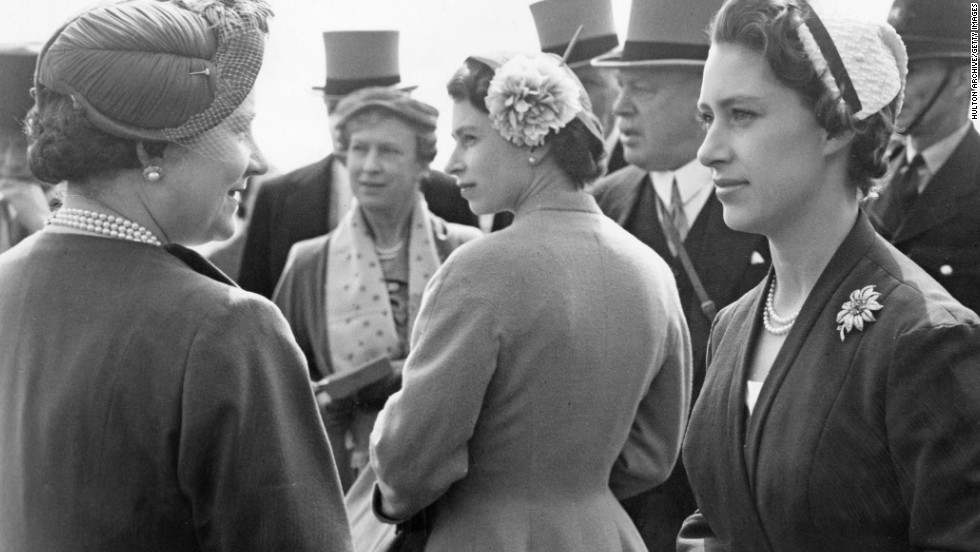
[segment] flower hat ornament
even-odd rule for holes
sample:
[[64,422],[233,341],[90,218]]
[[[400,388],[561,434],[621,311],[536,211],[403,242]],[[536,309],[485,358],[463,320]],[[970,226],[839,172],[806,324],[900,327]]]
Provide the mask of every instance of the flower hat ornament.
[[603,138],[601,124],[591,111],[591,103],[585,90],[566,62],[582,30],[581,25],[570,41],[563,57],[547,53],[525,54],[501,52],[469,58],[485,64],[494,70],[485,101],[492,125],[508,141],[518,146],[536,147],[544,144],[551,131],[558,132],[576,118],[582,121],[588,131],[601,142]]
[[553,130],[557,131],[563,128],[584,109],[580,99],[580,85],[569,73],[557,56],[543,54],[532,57],[519,55],[509,60],[498,68],[489,85],[486,101],[493,127],[507,140],[518,146],[539,146],[544,144],[546,136]]
[[883,305],[878,302],[879,292],[874,291],[875,285],[869,285],[850,293],[849,299],[843,305],[836,318],[838,324],[837,329],[840,333],[841,342],[845,340],[845,334],[855,328],[859,331],[863,331],[866,322],[870,323],[876,320],[873,312],[882,309]]

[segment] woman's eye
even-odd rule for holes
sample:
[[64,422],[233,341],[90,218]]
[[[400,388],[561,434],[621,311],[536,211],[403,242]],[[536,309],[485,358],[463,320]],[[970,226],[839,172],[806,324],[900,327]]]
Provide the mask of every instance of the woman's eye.
[[697,121],[699,122],[701,126],[705,129],[709,128],[713,120],[713,115],[706,113],[698,113],[696,116]]
[[750,111],[737,109],[732,111],[732,120],[738,122],[742,122],[750,120],[754,118],[756,114]]

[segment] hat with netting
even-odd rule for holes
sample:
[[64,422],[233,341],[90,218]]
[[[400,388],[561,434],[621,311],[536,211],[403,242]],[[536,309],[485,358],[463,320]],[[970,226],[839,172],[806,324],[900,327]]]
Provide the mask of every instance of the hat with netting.
[[862,120],[895,101],[895,115],[900,111],[904,96],[908,57],[904,46],[896,31],[885,22],[859,18],[843,13],[835,13],[823,7],[819,14],[811,3],[803,24],[796,29],[806,53],[821,79],[830,92],[843,100],[850,109],[855,119]]
[[40,45],[20,44],[22,45],[0,45],[0,131],[7,133],[21,133],[24,119],[34,102],[29,90],[33,87],[33,75]]
[[530,5],[530,10],[533,17],[542,51],[562,56],[581,25],[582,29],[567,59],[568,65],[573,68],[588,64],[591,60],[614,50],[620,45],[614,23],[611,0],[541,0]]
[[126,139],[173,142],[190,147],[204,154],[221,155],[213,150],[201,136],[227,119],[242,103],[250,92],[262,63],[270,9],[264,0],[125,0],[91,9],[70,20],[54,34],[41,51],[35,76],[35,86],[48,88],[70,97],[94,126],[109,134]]

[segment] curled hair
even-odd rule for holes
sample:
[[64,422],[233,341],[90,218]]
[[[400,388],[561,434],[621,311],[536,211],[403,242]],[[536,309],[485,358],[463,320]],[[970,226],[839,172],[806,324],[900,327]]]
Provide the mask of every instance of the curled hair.
[[[559,131],[551,131],[546,138],[559,168],[581,188],[602,175],[604,171],[603,160],[605,156],[604,145],[601,141],[597,140],[579,119],[575,118]],[[447,92],[455,102],[467,101],[474,107],[489,116],[489,110],[485,103],[490,83],[494,76],[495,71],[485,64],[468,58],[465,63],[453,76],[447,85]]]
[[847,165],[848,178],[865,197],[871,192],[874,179],[884,175],[888,166],[883,155],[894,126],[894,102],[873,115],[863,120],[856,120],[840,96],[827,89],[806,53],[796,29],[810,16],[810,6],[802,0],[727,0],[710,25],[711,42],[741,45],[761,54],[779,81],[798,93],[807,107],[813,111],[818,124],[832,136],[852,131],[854,135],[849,151]]
[[[30,145],[29,152],[29,163],[31,171],[39,180],[53,184],[65,181],[80,183],[88,180],[92,177],[111,173],[125,169],[136,169],[142,167],[136,152],[139,141],[115,137],[96,128],[86,119],[83,108],[76,108],[71,98],[39,85],[35,105],[28,114],[25,125]],[[160,157],[167,146],[167,142],[142,142],[150,157]]]
[[437,142],[435,130],[423,126],[382,107],[375,106],[365,108],[358,112],[342,123],[337,125],[334,134],[340,156],[345,157],[350,143],[351,127],[372,126],[384,119],[393,119],[401,121],[414,132],[416,149],[416,160],[427,168],[437,155]]

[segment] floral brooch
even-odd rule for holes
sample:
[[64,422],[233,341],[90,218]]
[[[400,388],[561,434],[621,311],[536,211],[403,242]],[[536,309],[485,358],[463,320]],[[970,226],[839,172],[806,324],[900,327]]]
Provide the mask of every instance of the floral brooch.
[[569,123],[583,108],[580,98],[580,85],[557,57],[543,55],[531,57],[520,55],[509,60],[498,68],[489,85],[486,101],[492,125],[505,139],[518,146],[541,146],[551,130],[559,130]]
[[865,324],[876,321],[873,311],[881,310],[884,306],[878,302],[879,292],[874,291],[875,285],[869,285],[851,292],[848,301],[844,302],[841,310],[837,315],[836,320],[838,324],[837,329],[840,333],[841,342],[845,340],[845,334],[855,328],[859,331],[863,331]]

